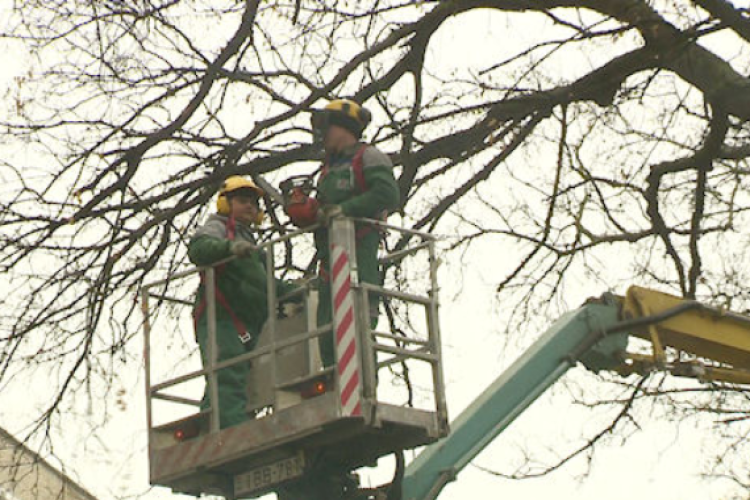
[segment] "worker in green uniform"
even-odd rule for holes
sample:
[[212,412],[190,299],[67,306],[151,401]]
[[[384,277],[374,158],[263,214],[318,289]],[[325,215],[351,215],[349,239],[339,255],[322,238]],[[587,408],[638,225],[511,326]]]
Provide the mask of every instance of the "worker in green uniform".
[[[314,111],[312,118],[313,132],[322,143],[325,151],[325,158],[317,184],[317,198],[312,205],[317,211],[317,219],[325,225],[315,232],[315,241],[320,263],[320,279],[317,321],[319,327],[332,321],[332,306],[330,280],[330,250],[326,226],[332,217],[341,214],[352,217],[379,219],[398,206],[400,199],[400,192],[393,173],[392,164],[388,156],[373,146],[361,142],[362,132],[371,119],[370,112],[352,100],[338,99],[330,102],[324,109]],[[356,229],[356,256],[360,282],[381,285],[381,278],[377,255],[381,234],[375,226],[358,223]],[[325,366],[331,366],[334,360],[333,335],[326,335],[321,338],[321,356]],[[371,327],[375,327],[378,316],[378,297],[370,297]],[[292,221],[301,226],[311,221]]]
[[[253,349],[268,315],[265,254],[257,248],[252,226],[259,224],[264,217],[258,203],[264,192],[251,181],[238,176],[231,176],[223,184],[217,197],[217,213],[209,216],[207,220],[196,232],[189,243],[188,256],[193,263],[199,266],[210,266],[235,255],[235,259],[215,267],[216,329],[217,356],[218,362],[233,358]],[[217,375],[219,402],[220,428],[226,428],[246,420],[246,381],[250,364],[245,362],[220,370]],[[194,308],[195,327],[204,366],[208,364],[208,324],[206,311],[205,280],[202,272],[201,282],[196,297]],[[295,287],[289,283],[277,280],[277,297],[286,294]],[[201,404],[202,411],[210,406],[207,389]]]

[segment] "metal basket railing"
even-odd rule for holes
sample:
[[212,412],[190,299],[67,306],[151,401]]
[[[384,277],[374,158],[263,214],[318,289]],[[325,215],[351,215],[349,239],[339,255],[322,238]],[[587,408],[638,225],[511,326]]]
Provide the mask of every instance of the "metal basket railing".
[[[218,361],[217,334],[217,313],[215,292],[216,267],[229,261],[228,259],[209,267],[195,267],[144,285],[141,294],[143,317],[147,423],[150,431],[154,429],[153,401],[157,400],[198,407],[202,401],[169,394],[169,390],[189,381],[205,377],[210,402],[209,419],[209,432],[220,431],[217,376],[219,370],[241,363],[245,363],[268,355],[274,388],[279,388],[277,359],[279,351],[304,342],[311,342],[326,334],[333,335],[333,325],[329,323],[283,339],[277,338],[277,312],[280,302],[299,294],[305,309],[309,311],[311,286],[307,285],[284,297],[278,297],[274,272],[277,246],[289,243],[320,227],[316,226],[295,231],[258,245],[265,252],[267,273],[268,317],[264,330],[269,337],[265,345],[231,359]],[[339,218],[333,220],[328,230],[331,241],[337,241],[355,256],[356,240],[352,237],[354,224],[370,224],[382,231],[396,232],[416,240],[415,244],[381,256],[381,263],[394,264],[420,252],[428,252],[429,270],[427,293],[422,295],[404,292],[357,281],[356,263],[352,269],[352,282],[355,295],[355,313],[357,317],[357,338],[362,350],[359,354],[362,370],[362,397],[370,405],[376,405],[377,371],[393,364],[419,360],[430,364],[435,405],[440,421],[448,424],[442,368],[438,313],[439,309],[437,275],[436,238],[430,234],[403,228],[375,220]],[[155,299],[185,306],[192,305],[192,301],[166,294],[167,287],[202,272],[205,292],[208,338],[206,359],[202,369],[192,371],[152,384],[152,314],[150,300]],[[424,338],[411,338],[371,329],[369,322],[369,302],[372,294],[425,308],[427,331]],[[378,363],[377,352],[390,357]]]

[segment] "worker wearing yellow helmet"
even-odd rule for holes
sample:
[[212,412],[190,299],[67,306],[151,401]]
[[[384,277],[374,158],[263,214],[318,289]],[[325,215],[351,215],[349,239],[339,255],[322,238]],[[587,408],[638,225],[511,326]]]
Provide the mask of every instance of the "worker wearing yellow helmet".
[[[188,246],[188,257],[197,266],[209,266],[233,256],[237,258],[215,268],[216,326],[216,336],[219,361],[233,358],[253,349],[268,315],[265,257],[257,247],[253,227],[261,223],[263,218],[260,202],[264,192],[251,181],[239,176],[233,176],[226,179],[219,190],[216,203],[217,212],[210,215],[204,224],[197,229]],[[221,429],[238,424],[246,419],[246,382],[248,371],[248,363],[241,363],[218,372],[219,415]],[[194,307],[194,323],[202,357],[206,364],[208,336],[204,279],[202,277]],[[290,292],[294,286],[278,279],[277,286],[280,295]],[[200,408],[205,409],[211,405],[206,394]]]
[[[224,216],[233,216],[235,220],[241,220],[247,224],[261,224],[263,217],[263,211],[260,210],[259,201],[265,193],[252,181],[239,176],[233,176],[226,179],[219,191],[216,202],[217,213]],[[235,200],[234,207],[230,204],[230,199]]]
[[[371,113],[354,100],[336,99],[327,104],[323,109],[314,111],[312,117],[312,127],[316,139],[321,142],[326,154],[317,183],[317,198],[311,203],[316,210],[316,219],[326,224],[330,218],[339,214],[351,217],[378,219],[397,207],[400,201],[400,192],[394,176],[390,158],[376,147],[363,143],[361,139],[364,130],[371,120]],[[380,240],[380,232],[371,226],[358,224],[356,236],[356,256],[360,282],[381,285],[381,279],[377,256]],[[327,229],[325,227],[315,232],[315,240],[320,262],[320,280],[318,314],[318,324],[322,325],[331,322],[332,305],[329,275],[330,261]],[[321,356],[326,367],[333,364],[334,354],[332,336],[321,337]],[[379,298],[374,296],[370,300],[370,316],[373,329],[377,321]],[[297,221],[298,225],[305,226],[310,219]]]

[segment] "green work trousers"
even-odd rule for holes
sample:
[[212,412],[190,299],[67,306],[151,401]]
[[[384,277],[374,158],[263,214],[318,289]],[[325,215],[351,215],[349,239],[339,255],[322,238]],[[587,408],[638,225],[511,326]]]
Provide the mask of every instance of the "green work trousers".
[[[247,401],[246,387],[249,368],[249,363],[245,361],[221,370],[217,372],[220,426],[222,429],[241,423],[247,419],[246,407]],[[219,316],[217,319],[216,338],[218,350],[217,358],[218,362],[233,358],[248,352],[239,338],[236,328],[230,319]],[[208,333],[206,315],[205,314],[198,323],[197,336],[204,368],[208,366]],[[208,378],[206,377],[207,383],[206,388],[201,404],[201,410],[207,410],[211,404],[209,395]]]
[[[380,240],[380,233],[376,230],[371,230],[356,241],[356,251],[359,281],[380,286],[382,282],[377,257]],[[317,246],[323,269],[319,285],[319,299],[317,313],[317,325],[321,326],[331,322],[333,315],[333,307],[331,295],[330,258],[329,247],[325,237],[326,244]],[[322,335],[320,339],[320,355],[324,366],[328,367],[333,365],[335,360],[334,333],[330,332]],[[370,294],[368,298],[370,310],[370,328],[376,328],[378,320],[379,295]]]

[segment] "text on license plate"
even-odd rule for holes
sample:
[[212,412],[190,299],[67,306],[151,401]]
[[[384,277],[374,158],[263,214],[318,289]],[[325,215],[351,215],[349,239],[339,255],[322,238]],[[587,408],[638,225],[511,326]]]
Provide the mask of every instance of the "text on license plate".
[[235,476],[234,483],[235,496],[240,495],[271,486],[302,475],[304,471],[304,455],[300,453],[292,457],[268,464]]

